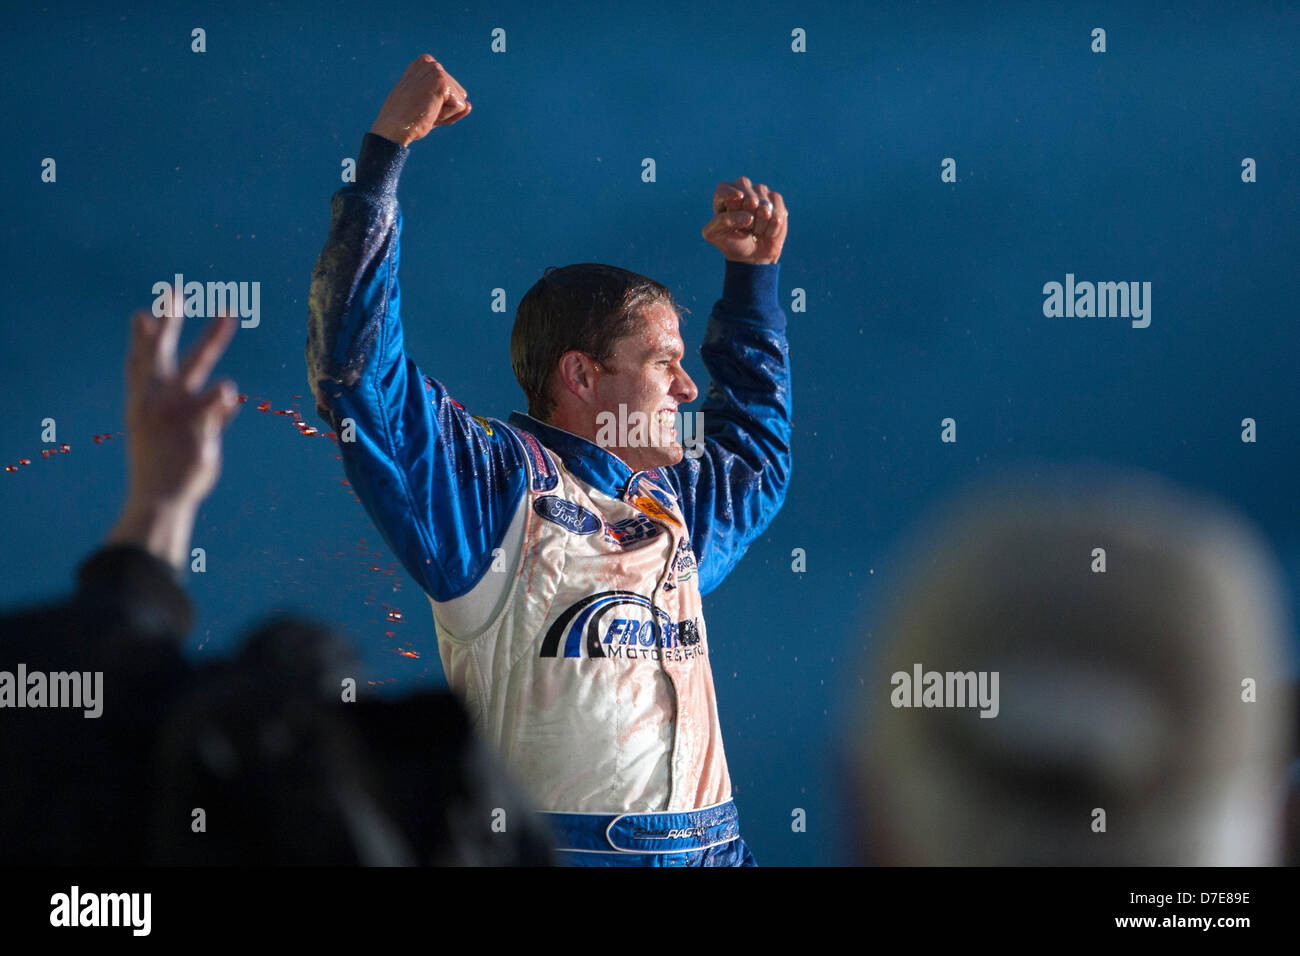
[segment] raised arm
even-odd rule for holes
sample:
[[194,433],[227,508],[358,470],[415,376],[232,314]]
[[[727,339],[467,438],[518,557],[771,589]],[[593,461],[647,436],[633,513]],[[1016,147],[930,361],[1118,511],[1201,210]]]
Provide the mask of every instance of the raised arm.
[[406,569],[435,600],[446,601],[469,590],[486,570],[524,491],[525,466],[518,448],[502,430],[485,427],[449,396],[440,382],[423,375],[404,350],[398,274],[402,217],[395,193],[409,145],[438,126],[451,125],[471,111],[463,88],[427,53],[413,62],[390,94],[362,145],[355,183],[344,186],[333,196],[330,234],[312,275],[306,355],[309,379],[319,415],[336,431],[346,472],[364,507]]
[[689,455],[669,470],[681,502],[698,564],[701,595],[716,588],[755,538],[767,527],[785,499],[791,469],[791,388],[785,315],[777,299],[779,259],[787,231],[787,214],[782,196],[743,177],[732,183],[719,183],[713,199],[714,218],[702,229],[704,238],[719,248],[727,259],[723,294],[710,316],[700,354],[712,380],[702,408],[704,437],[700,453]]

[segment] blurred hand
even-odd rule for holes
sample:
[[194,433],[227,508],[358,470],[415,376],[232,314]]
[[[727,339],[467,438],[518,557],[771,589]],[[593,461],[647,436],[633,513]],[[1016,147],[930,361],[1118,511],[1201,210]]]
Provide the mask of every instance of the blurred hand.
[[763,184],[753,185],[747,177],[742,176],[732,183],[718,183],[713,198],[714,217],[702,230],[702,237],[718,248],[728,261],[746,262],[754,264],[772,264],[778,262],[787,233],[788,216],[781,194],[770,190]]
[[158,318],[145,310],[133,314],[131,343],[126,363],[126,409],[129,468],[129,494],[119,520],[107,537],[106,545],[125,544],[140,546],[178,569],[185,567],[197,508],[215,485],[221,466],[221,433],[240,408],[235,384],[227,379],[204,389],[208,376],[234,334],[237,318],[224,316],[213,319],[178,368],[176,353],[183,317],[183,297],[173,289],[169,314]]
[[453,124],[468,114],[472,108],[463,87],[429,54],[423,54],[410,64],[385,101],[370,131],[405,147],[424,137],[435,127]]
[[212,491],[221,470],[221,433],[240,408],[235,384],[227,379],[204,388],[206,380],[234,334],[238,319],[230,316],[214,317],[178,367],[176,353],[183,320],[183,299],[174,294],[170,314],[158,318],[143,309],[133,315],[131,345],[126,364],[126,412],[130,470],[130,494],[132,501],[154,505],[197,505]]

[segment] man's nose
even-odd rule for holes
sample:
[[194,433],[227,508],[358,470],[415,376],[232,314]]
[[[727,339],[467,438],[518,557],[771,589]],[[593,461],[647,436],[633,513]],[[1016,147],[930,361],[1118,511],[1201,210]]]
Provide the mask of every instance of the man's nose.
[[679,391],[685,396],[679,400],[683,403],[693,402],[698,395],[698,390],[695,384],[687,372],[682,368],[678,382]]

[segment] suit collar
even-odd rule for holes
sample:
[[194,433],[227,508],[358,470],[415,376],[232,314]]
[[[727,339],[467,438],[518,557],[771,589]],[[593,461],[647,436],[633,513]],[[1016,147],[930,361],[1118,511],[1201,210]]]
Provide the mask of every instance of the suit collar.
[[665,491],[672,488],[660,468],[634,473],[628,465],[615,455],[587,439],[514,410],[509,417],[508,423],[529,432],[545,446],[559,455],[567,469],[576,476],[608,496],[621,499],[635,476],[645,476]]

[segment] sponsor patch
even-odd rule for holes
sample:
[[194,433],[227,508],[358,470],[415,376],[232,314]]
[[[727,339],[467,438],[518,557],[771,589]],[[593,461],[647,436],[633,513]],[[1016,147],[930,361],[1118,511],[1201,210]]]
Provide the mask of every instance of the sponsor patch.
[[544,658],[608,658],[624,660],[687,660],[705,655],[696,618],[676,622],[661,608],[644,596],[625,590],[601,592],[581,598],[561,613],[549,627],[541,645],[540,656]]
[[511,427],[509,428],[523,444],[526,456],[529,460],[533,491],[552,491],[559,482],[559,476],[552,466],[550,459],[536,437],[522,429]]
[[[655,485],[645,481],[640,487],[657,501],[661,505],[666,509],[670,511],[676,506],[676,500],[672,494],[663,490]],[[655,475],[659,472],[658,471],[646,473],[649,475]]]
[[673,569],[677,574],[677,580],[682,581],[687,580],[697,572],[697,564],[695,556],[688,540],[684,537],[679,540],[677,551],[674,556]]
[[598,515],[573,502],[553,495],[540,496],[534,501],[533,510],[545,519],[557,524],[578,535],[589,535],[601,530],[604,522]]
[[633,498],[633,503],[639,510],[652,517],[680,526],[680,522],[666,508],[653,498],[646,495],[641,495]]
[[661,533],[661,528],[642,514],[606,525],[605,534],[607,538],[623,547],[627,547],[643,540],[654,537]]

